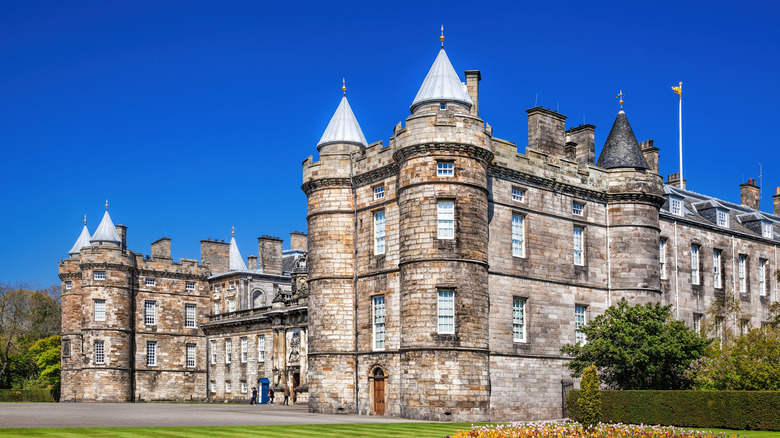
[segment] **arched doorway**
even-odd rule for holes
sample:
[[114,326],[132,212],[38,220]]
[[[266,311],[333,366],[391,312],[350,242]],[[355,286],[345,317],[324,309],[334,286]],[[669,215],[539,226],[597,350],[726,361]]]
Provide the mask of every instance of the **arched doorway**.
[[377,367],[373,373],[373,400],[374,404],[373,409],[375,415],[382,416],[385,414],[386,400],[386,377],[384,372],[381,367]]

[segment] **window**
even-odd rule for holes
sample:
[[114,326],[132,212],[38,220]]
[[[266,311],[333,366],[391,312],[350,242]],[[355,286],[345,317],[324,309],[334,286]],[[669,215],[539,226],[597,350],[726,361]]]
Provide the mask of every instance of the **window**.
[[228,300],[228,312],[232,312],[236,311],[235,298],[232,298]]
[[231,290],[235,289],[235,281],[230,281],[229,284],[229,289]]
[[154,278],[146,278],[145,281],[145,285],[148,286],[155,286],[156,282]]
[[511,193],[511,197],[513,201],[520,202],[524,202],[525,194],[525,190],[513,187]]
[[106,300],[94,300],[94,321],[106,321]]
[[106,277],[105,276],[105,271],[94,271],[93,275],[93,279],[97,281],[104,281]]
[[581,345],[587,342],[585,334],[582,330],[582,327],[586,325],[586,307],[577,305],[575,308],[575,338],[576,344]]
[[214,286],[216,292],[219,292],[221,288],[219,284],[218,284]]
[[715,322],[715,333],[716,337],[719,341],[720,346],[722,347],[723,337],[722,323],[722,319],[721,318],[717,318]]
[[63,339],[62,342],[62,357],[70,357],[71,355],[71,344],[69,339]]
[[230,364],[232,359],[232,340],[228,338],[228,339],[225,340],[225,362],[226,364]]
[[248,340],[246,337],[242,337],[241,340],[241,361],[242,363],[246,363],[248,358]]
[[666,258],[667,238],[661,238],[659,242],[659,251],[660,273],[660,279],[667,279],[666,270]]
[[580,266],[584,265],[583,237],[584,233],[584,228],[579,226],[573,226],[573,242],[574,264]]
[[515,297],[513,300],[513,338],[514,342],[525,342],[526,338],[525,333],[525,306],[526,300],[524,299]]
[[156,302],[152,301],[144,301],[144,321],[145,325],[155,325],[155,318]]
[[773,224],[770,222],[766,221],[762,221],[762,227],[761,225],[762,232],[762,236],[766,238],[773,238]]
[[691,280],[693,285],[700,285],[699,257],[699,246],[695,245],[691,245]]
[[454,239],[454,200],[438,200],[437,205],[438,231],[438,239]]
[[247,383],[245,380],[241,380],[240,383],[240,387],[241,393],[247,393],[248,388],[247,387]]
[[738,260],[738,271],[739,289],[741,293],[747,293],[747,255],[739,255]]
[[385,196],[385,187],[383,186],[379,186],[381,187],[376,187],[373,189],[374,199],[375,200],[383,199]]
[[694,314],[693,317],[693,329],[695,333],[700,334],[701,330],[701,325],[702,315],[700,314]]
[[379,295],[372,297],[373,307],[373,350],[385,350],[385,295]]
[[743,335],[747,334],[749,330],[749,320],[741,320],[740,323],[740,334]]
[[767,260],[763,259],[759,259],[759,292],[762,297],[767,295]]
[[220,312],[220,304],[218,300],[214,302],[214,314],[219,314]]
[[679,216],[683,216],[683,200],[682,198],[674,197],[670,197],[670,210],[672,214]]
[[186,367],[190,368],[194,368],[196,363],[196,345],[192,344],[187,344],[186,347]]
[[573,202],[572,205],[572,214],[579,216],[583,216],[584,212],[584,207],[586,206],[582,203],[577,202]]
[[729,227],[729,215],[727,210],[721,209],[717,208],[719,209],[716,209],[716,213],[717,225],[720,226],[725,227]]
[[94,341],[94,364],[105,364],[104,345],[104,341]]
[[446,110],[447,105],[446,102],[442,102],[441,104],[440,102],[440,110]]
[[454,176],[454,162],[437,162],[437,177],[450,177]]
[[196,306],[193,304],[185,304],[185,328],[196,328]]
[[213,365],[217,363],[217,351],[216,340],[210,340],[210,346],[211,364],[214,364]]
[[264,362],[265,360],[265,336],[263,335],[258,335],[257,337],[258,359],[259,362]]
[[210,389],[211,393],[216,393],[216,382],[212,380],[211,382],[210,380]]
[[227,393],[231,393],[232,389],[232,383],[230,380],[226,380],[225,383],[225,392]]
[[385,253],[385,211],[374,212],[374,255],[380,255]]
[[147,341],[146,346],[146,366],[157,366],[157,358],[156,349],[157,343],[153,341]]
[[517,214],[512,214],[512,253],[514,257],[525,257],[524,232],[524,216]]
[[70,281],[66,282],[65,287],[66,290],[71,290],[72,288],[72,283],[73,282]]
[[191,291],[195,290],[195,282],[187,281],[185,283],[185,290]]
[[722,251],[718,249],[714,249],[713,254],[714,283],[714,287],[719,289],[723,287],[722,276]]
[[454,290],[438,290],[438,297],[437,309],[438,321],[438,334],[454,334]]

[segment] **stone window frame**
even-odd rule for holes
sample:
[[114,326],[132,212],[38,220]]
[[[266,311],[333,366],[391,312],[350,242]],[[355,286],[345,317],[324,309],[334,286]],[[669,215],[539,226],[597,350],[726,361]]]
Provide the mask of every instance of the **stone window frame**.
[[93,274],[93,280],[96,281],[105,281],[106,279],[106,272],[104,271],[94,271]]
[[226,338],[225,341],[225,364],[230,364],[232,361],[232,339],[230,338]]
[[[442,335],[454,335],[456,332],[456,321],[455,300],[456,292],[455,288],[447,288],[441,287],[437,289],[437,334]],[[451,319],[451,323],[442,323],[442,318],[447,318]],[[443,326],[446,327],[452,326],[451,330],[447,331],[442,329]],[[441,306],[444,304],[448,304],[451,303],[451,306]],[[452,294],[449,296],[445,296],[448,294]],[[450,312],[447,314],[443,313],[445,312]]]
[[762,237],[768,238],[771,239],[773,238],[773,226],[772,222],[764,220],[762,220],[761,223]]
[[190,303],[185,303],[184,308],[184,328],[197,328],[197,305]]
[[188,291],[192,291],[196,290],[196,282],[192,281],[185,281],[185,290]]
[[151,367],[156,367],[158,364],[157,356],[158,358],[157,349],[157,341],[146,341],[146,366]]
[[237,310],[236,305],[235,298],[230,298],[226,301],[228,301],[228,313],[234,312]]
[[372,186],[373,200],[376,200],[385,199],[386,193],[386,189],[383,183],[380,185]]
[[525,203],[526,193],[526,189],[516,186],[512,186],[511,189],[511,200],[515,202]]
[[147,286],[156,286],[156,279],[154,278],[147,277],[146,279],[145,277],[145,281],[144,285]]
[[572,213],[574,216],[581,217],[585,217],[586,213],[586,203],[581,201],[575,201],[572,201]]
[[105,345],[105,341],[101,339],[99,340],[93,340],[93,363],[96,365],[106,365]]
[[216,365],[217,361],[217,340],[215,339],[211,339],[210,342],[210,349],[211,363],[212,365]]
[[667,280],[667,256],[668,238],[663,236],[659,238],[659,275],[661,280]]
[[[512,316],[513,338],[513,343],[527,343],[527,305],[528,299],[527,297],[513,296],[512,307]],[[518,312],[520,316],[518,317]]]
[[575,224],[573,227],[573,261],[575,266],[585,266],[585,261],[586,257],[585,250],[586,227],[582,225]]
[[455,166],[454,168],[455,160],[453,159],[436,159],[436,176],[442,178],[455,178]]
[[156,301],[152,300],[144,300],[144,326],[151,326],[156,325],[157,319],[156,317],[157,313],[156,305]]
[[62,338],[62,357],[71,357],[72,352],[71,351],[71,340],[68,338]]
[[67,290],[71,290],[72,288],[72,281],[68,281],[66,282],[65,283],[65,289]]
[[[525,229],[526,215],[522,213],[513,211],[512,214],[511,227],[512,257],[526,258],[526,241],[525,237],[526,235]],[[514,220],[518,217],[519,221]]]
[[739,293],[746,294],[750,292],[749,287],[749,281],[748,277],[749,269],[749,256],[746,254],[738,254],[738,264],[737,262],[738,278],[737,276],[738,281]]
[[763,297],[767,296],[769,291],[767,270],[768,272],[769,259],[759,258],[759,295]]
[[[373,224],[373,234],[374,254],[375,256],[384,255],[386,252],[386,213],[385,209],[380,209],[372,212]],[[379,226],[381,223],[381,231]],[[379,217],[381,214],[381,220]]]
[[214,314],[220,314],[221,312],[220,300],[219,299],[215,299],[214,302]]
[[723,276],[723,250],[718,248],[713,248],[713,285],[715,289],[723,289],[724,285]]
[[692,243],[690,247],[690,251],[691,255],[690,259],[691,263],[691,284],[695,286],[701,285],[701,245],[696,243]]
[[107,304],[105,299],[93,299],[93,317],[94,321],[99,322],[105,322],[107,313]]
[[[456,199],[451,197],[444,198],[436,198],[437,224],[437,239],[442,240],[455,240],[455,226],[456,218],[455,209]],[[444,207],[447,203],[451,203],[451,209],[448,207]],[[451,230],[451,235],[447,232]]]
[[[386,295],[383,293],[371,296],[371,314],[372,336],[372,351],[384,351],[386,347]],[[377,311],[381,308],[381,313]],[[381,299],[381,303],[379,303],[379,299]]]
[[258,363],[259,362],[265,362],[265,334],[260,334],[257,336]]
[[575,304],[574,320],[575,328],[575,344],[579,345],[583,345],[587,343],[587,338],[584,332],[580,328],[588,324],[588,314],[589,306],[586,304]]
[[244,394],[248,393],[248,388],[247,381],[245,380],[240,380],[240,391],[243,395]]
[[228,394],[232,392],[232,381],[230,380],[225,380],[225,393]]
[[240,357],[241,363],[247,363],[248,359],[248,337],[245,336],[240,338],[241,346],[241,353]]
[[185,368],[195,368],[196,366],[197,351],[196,350],[196,344],[189,343],[185,345]]

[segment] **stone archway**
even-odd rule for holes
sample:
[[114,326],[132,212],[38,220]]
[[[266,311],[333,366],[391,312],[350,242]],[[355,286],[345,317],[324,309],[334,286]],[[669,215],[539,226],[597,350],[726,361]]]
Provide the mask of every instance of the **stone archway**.
[[380,416],[384,416],[387,411],[388,375],[385,368],[379,365],[375,365],[371,370],[369,376],[369,388],[370,414]]

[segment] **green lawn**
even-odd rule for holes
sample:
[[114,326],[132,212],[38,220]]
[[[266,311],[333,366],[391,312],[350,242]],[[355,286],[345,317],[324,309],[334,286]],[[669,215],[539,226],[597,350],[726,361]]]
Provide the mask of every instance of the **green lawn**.
[[[471,429],[471,423],[390,423],[386,424],[303,425],[299,426],[235,426],[213,427],[158,427],[98,428],[42,428],[20,429],[0,429],[0,434],[4,437],[159,437],[175,437],[190,438],[199,436],[218,437],[270,437],[277,438],[292,437],[333,438],[350,437],[354,438],[371,437],[389,437],[442,438],[453,434],[459,429]],[[734,434],[747,438],[780,438],[780,432],[738,431],[718,429],[707,429],[713,431]]]

